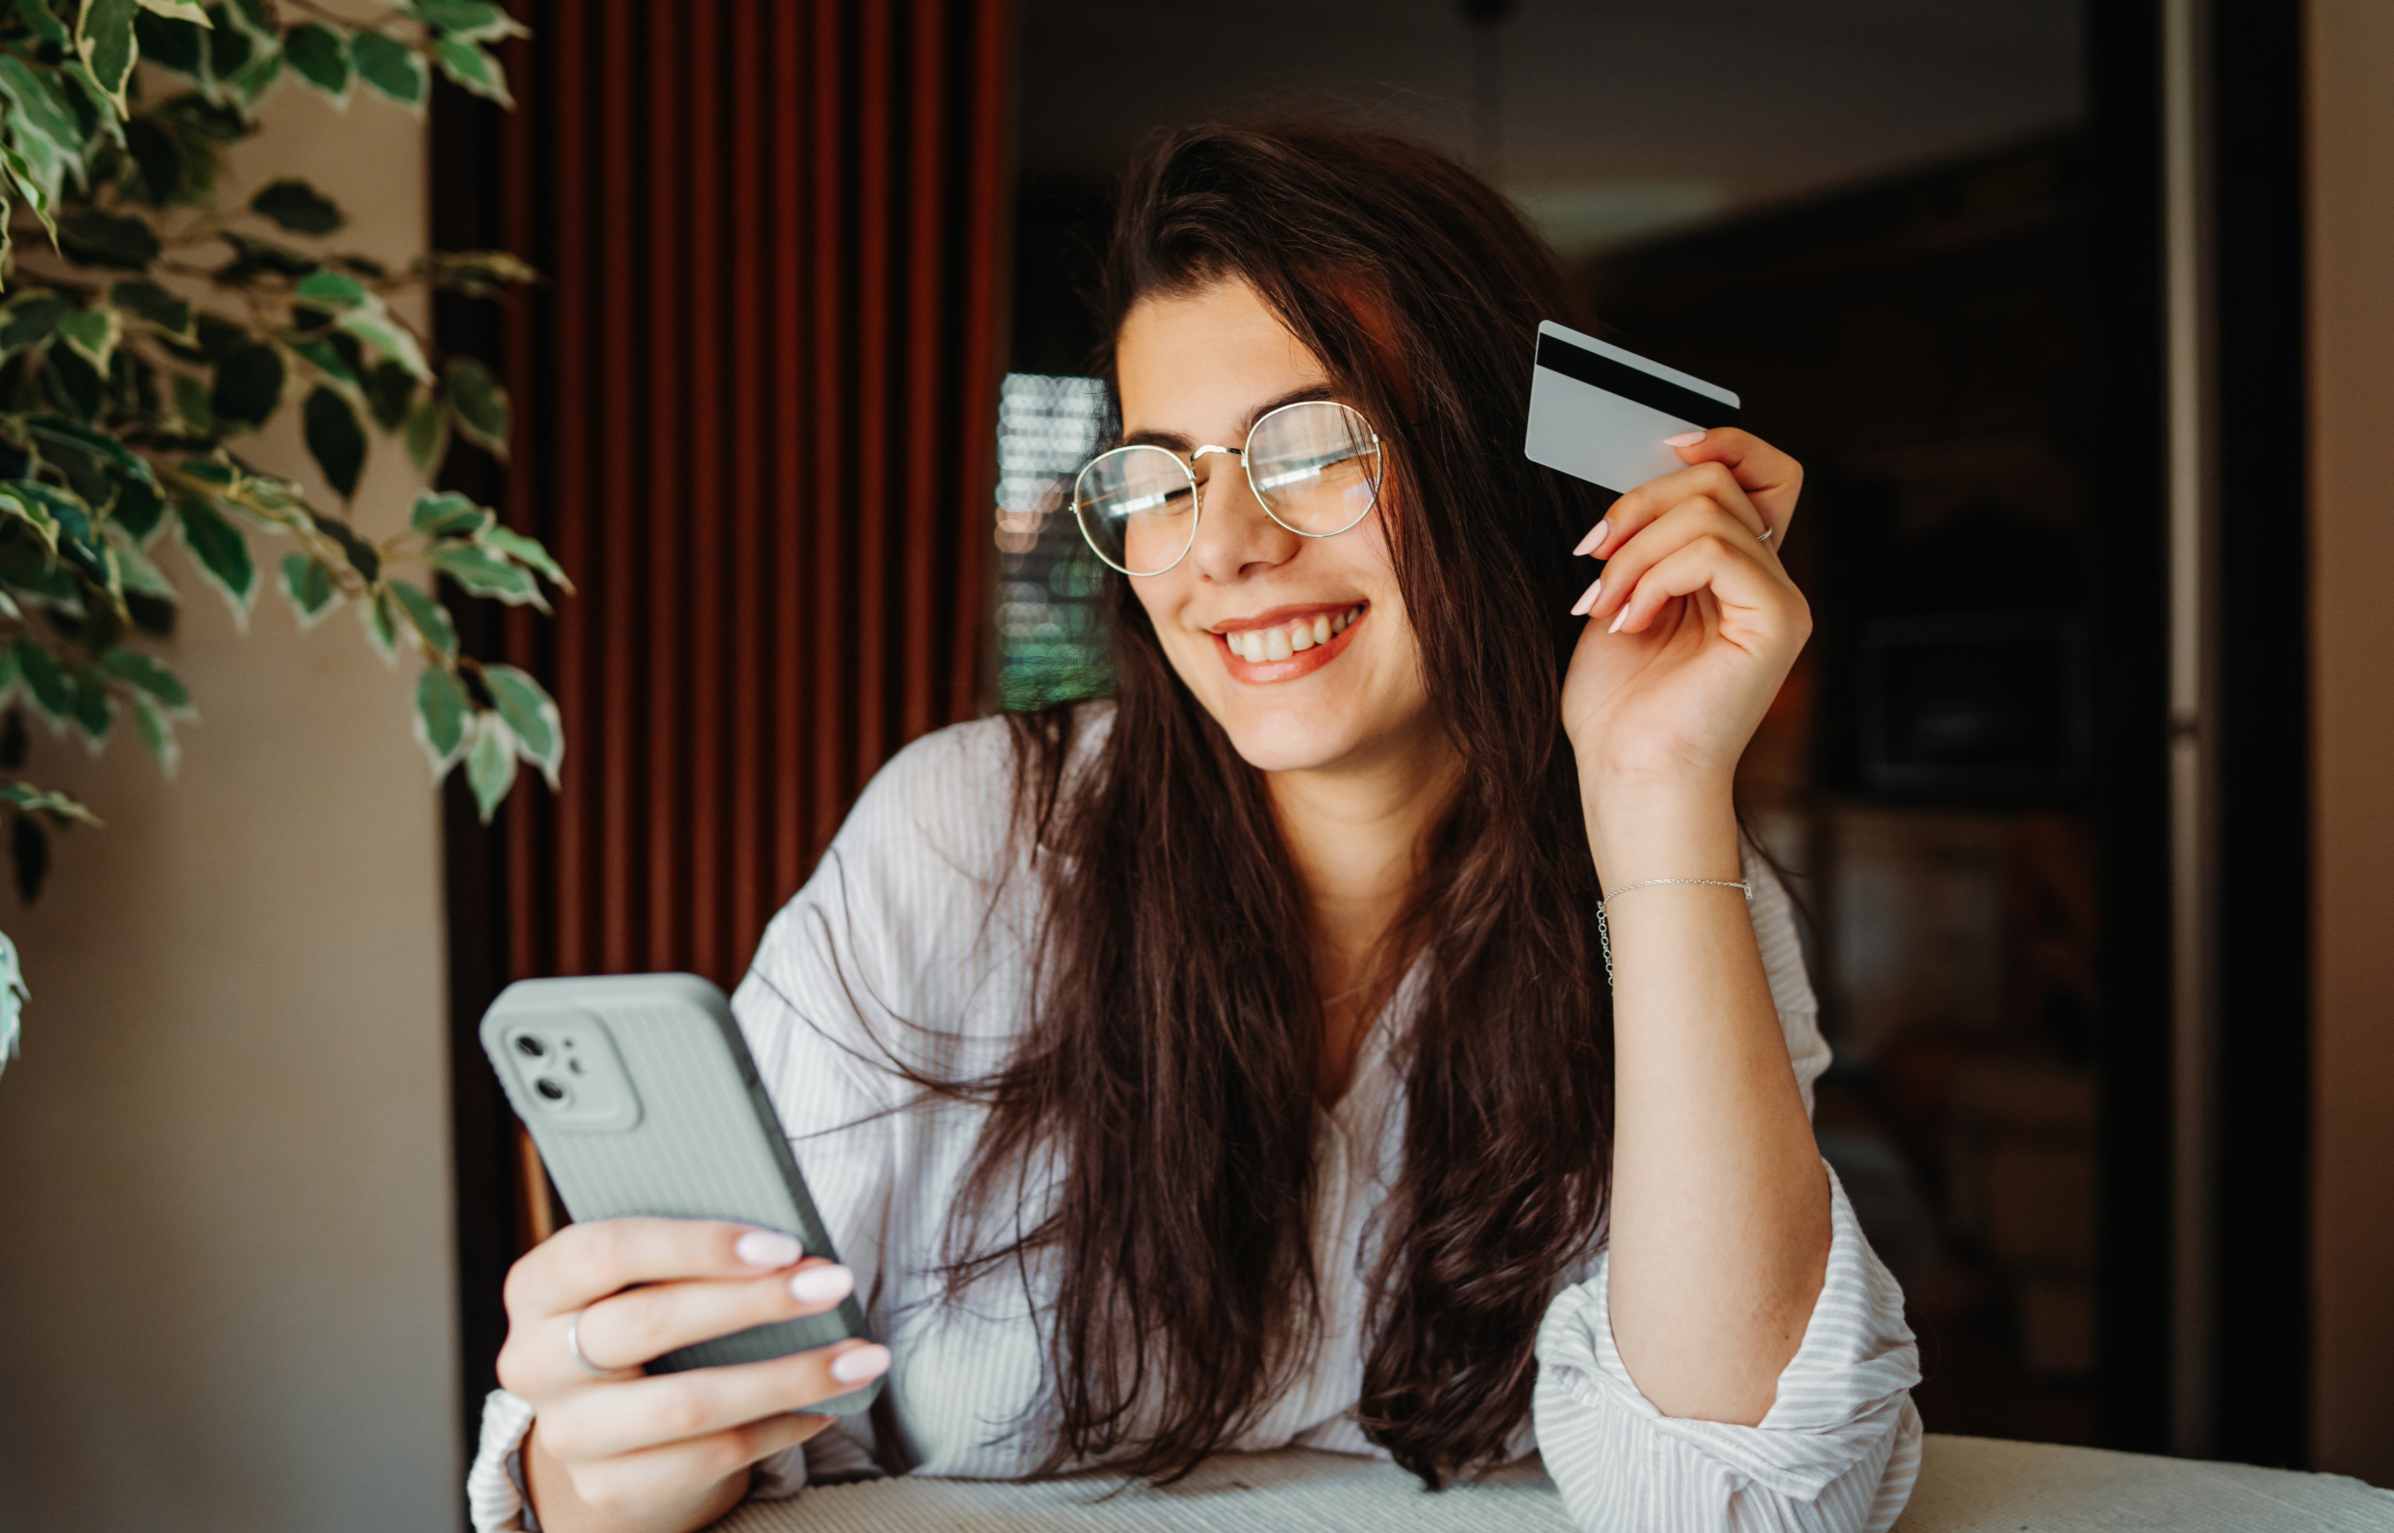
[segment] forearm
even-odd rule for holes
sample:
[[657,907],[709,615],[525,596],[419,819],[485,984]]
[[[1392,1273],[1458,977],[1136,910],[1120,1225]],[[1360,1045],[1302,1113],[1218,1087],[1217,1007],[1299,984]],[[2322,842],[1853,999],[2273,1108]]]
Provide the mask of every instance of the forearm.
[[548,1455],[535,1422],[522,1443],[526,1496],[543,1533],[692,1533],[721,1519],[747,1494],[754,1466],[746,1466],[684,1506],[663,1508],[633,1521],[593,1507],[577,1496],[562,1464]]
[[1741,864],[1728,784],[1584,782],[1583,795],[1591,851],[1605,891],[1614,980],[1616,1102],[1610,1212],[1609,1288],[1612,1329],[1622,1361],[1644,1394],[1665,1414],[1753,1424],[1770,1408],[1778,1374],[1795,1353],[1822,1283],[1830,1240],[1828,1186],[1794,1075],[1745,901],[1736,889],[1665,885],[1610,898],[1630,884],[1653,878],[1740,878]]

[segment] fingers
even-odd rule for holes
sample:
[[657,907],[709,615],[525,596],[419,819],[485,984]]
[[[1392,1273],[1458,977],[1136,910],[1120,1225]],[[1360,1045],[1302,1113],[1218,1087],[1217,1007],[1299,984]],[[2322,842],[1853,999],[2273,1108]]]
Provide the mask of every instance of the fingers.
[[[584,1356],[615,1375],[632,1376],[654,1359],[677,1348],[738,1332],[753,1326],[831,1311],[854,1287],[849,1270],[827,1260],[813,1258],[791,1271],[762,1278],[681,1280],[635,1288],[595,1301],[579,1313],[577,1341]],[[573,1358],[566,1330],[574,1315],[554,1316],[511,1333],[502,1353],[506,1387],[533,1400],[590,1383],[597,1378]]]
[[[685,1496],[689,1487],[723,1480],[744,1467],[808,1441],[835,1423],[835,1417],[814,1413],[789,1413],[768,1417],[682,1441],[597,1460],[567,1462],[566,1469],[576,1495],[594,1510],[611,1511],[653,1506]],[[549,1427],[545,1419],[533,1429],[547,1435]]]
[[1736,427],[1717,427],[1706,431],[1700,441],[1674,449],[1693,466],[1715,461],[1726,466],[1777,531],[1773,544],[1783,544],[1801,492],[1804,471],[1799,460],[1748,432]]
[[1773,569],[1766,568],[1751,546],[1709,531],[1675,548],[1637,579],[1620,602],[1607,632],[1639,632],[1667,600],[1709,589],[1719,606],[1719,632],[1727,641],[1756,652],[1771,647],[1790,622],[1799,622],[1809,632],[1809,609],[1793,584]]
[[596,1300],[637,1283],[686,1278],[743,1276],[792,1265],[804,1254],[795,1236],[730,1221],[626,1217],[569,1225],[519,1259],[510,1270],[505,1285],[505,1303],[513,1325],[578,1311]]
[[[596,1460],[681,1442],[803,1408],[852,1390],[888,1366],[889,1348],[867,1340],[853,1339],[758,1362],[697,1368],[572,1391],[544,1405],[539,1413],[552,1455],[565,1460]],[[851,1379],[838,1378],[830,1370],[839,1360],[852,1357],[874,1368]]]
[[1616,499],[1572,553],[1607,560],[1631,538],[1670,509],[1690,499],[1707,498],[1732,515],[1756,538],[1770,525],[1725,464],[1710,461],[1657,476]]
[[1624,542],[1607,535],[1615,550],[1601,575],[1571,608],[1575,615],[1584,613],[1593,621],[1617,610],[1625,597],[1645,573],[1673,551],[1693,539],[1710,535],[1748,546],[1760,565],[1786,579],[1775,556],[1745,521],[1708,495],[1699,495],[1683,501],[1651,519]]

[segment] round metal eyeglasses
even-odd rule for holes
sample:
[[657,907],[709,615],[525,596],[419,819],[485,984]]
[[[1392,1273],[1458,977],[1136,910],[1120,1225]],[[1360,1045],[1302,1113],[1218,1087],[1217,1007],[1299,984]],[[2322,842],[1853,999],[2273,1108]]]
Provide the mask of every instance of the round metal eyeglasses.
[[1202,508],[1202,487],[1193,468],[1196,460],[1215,453],[1238,457],[1252,494],[1275,523],[1302,537],[1324,538],[1349,530],[1373,509],[1384,473],[1384,440],[1354,408],[1334,400],[1301,400],[1277,407],[1254,420],[1242,449],[1203,443],[1184,456],[1160,446],[1141,444],[1112,449],[1093,458],[1076,476],[1071,505],[1085,540],[1108,566],[1132,576],[1160,574],[1174,567],[1193,545]]

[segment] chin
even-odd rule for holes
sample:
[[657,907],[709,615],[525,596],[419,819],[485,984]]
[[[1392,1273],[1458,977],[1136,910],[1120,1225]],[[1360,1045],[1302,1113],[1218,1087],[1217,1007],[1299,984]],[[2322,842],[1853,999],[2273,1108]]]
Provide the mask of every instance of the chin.
[[1364,733],[1353,725],[1300,709],[1246,707],[1226,717],[1216,715],[1242,759],[1258,770],[1271,773],[1314,770],[1332,766],[1353,753]]

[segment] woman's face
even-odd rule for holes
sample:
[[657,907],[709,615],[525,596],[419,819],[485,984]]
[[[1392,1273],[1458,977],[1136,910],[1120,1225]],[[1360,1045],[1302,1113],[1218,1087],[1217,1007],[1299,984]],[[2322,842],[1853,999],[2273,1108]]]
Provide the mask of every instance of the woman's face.
[[[1271,520],[1255,497],[1236,457],[1211,453],[1193,465],[1204,490],[1194,543],[1178,564],[1161,574],[1128,578],[1176,671],[1252,766],[1272,772],[1361,765],[1411,743],[1428,711],[1417,646],[1393,575],[1382,501],[1349,530],[1331,537],[1302,537]],[[1186,296],[1145,298],[1129,311],[1116,342],[1125,436],[1153,433],[1184,456],[1200,443],[1243,448],[1251,416],[1295,389],[1328,384],[1328,373],[1245,281],[1231,277]],[[1227,634],[1258,627],[1289,641],[1288,659],[1251,661],[1234,651]],[[1321,644],[1324,622],[1334,629],[1359,607],[1363,614]]]

